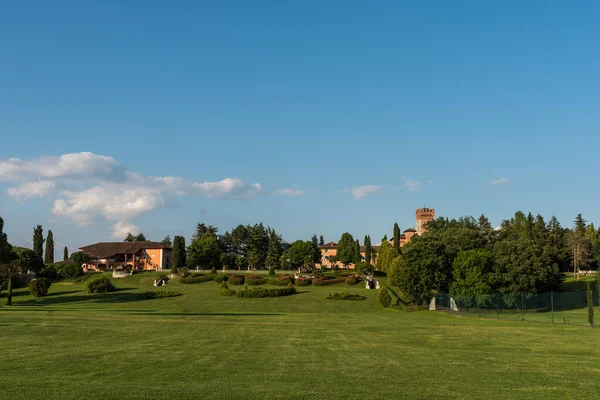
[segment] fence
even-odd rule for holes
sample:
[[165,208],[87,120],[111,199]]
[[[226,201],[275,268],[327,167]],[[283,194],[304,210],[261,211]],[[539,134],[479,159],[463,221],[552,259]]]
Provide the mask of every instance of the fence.
[[[585,290],[575,292],[552,292],[536,294],[528,293],[511,293],[507,294],[497,293],[486,295],[467,296],[442,293],[436,294],[429,308],[468,317],[555,324],[582,325],[589,325],[588,315],[587,294]],[[595,312],[600,312],[598,305],[598,291],[592,290],[592,297]]]

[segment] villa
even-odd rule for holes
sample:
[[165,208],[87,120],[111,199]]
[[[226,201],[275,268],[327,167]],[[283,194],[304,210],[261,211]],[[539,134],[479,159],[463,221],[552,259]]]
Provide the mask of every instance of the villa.
[[[410,228],[405,230],[400,236],[400,245],[401,247],[410,242],[415,235],[419,236],[426,232],[426,224],[434,219],[435,215],[435,209],[429,208],[416,209],[416,224],[417,228]],[[335,264],[331,262],[331,258],[337,255],[337,242],[330,242],[320,246],[322,257],[321,265],[324,265],[328,268],[332,268]],[[371,260],[365,260],[365,247],[360,245],[361,261],[367,261],[374,265],[375,265],[379,246],[372,246],[374,251]],[[354,264],[348,264],[348,269],[354,269]],[[388,240],[393,245],[393,238]]]
[[171,269],[172,249],[156,242],[101,242],[79,248],[91,259],[82,266],[85,272],[102,271],[118,269],[129,270],[150,270]]

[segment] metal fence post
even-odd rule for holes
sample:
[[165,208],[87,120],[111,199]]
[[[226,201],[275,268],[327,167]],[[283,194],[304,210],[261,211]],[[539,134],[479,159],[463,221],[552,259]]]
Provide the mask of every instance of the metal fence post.
[[554,324],[554,312],[553,295],[553,291],[551,291],[551,304],[552,320],[552,324]]

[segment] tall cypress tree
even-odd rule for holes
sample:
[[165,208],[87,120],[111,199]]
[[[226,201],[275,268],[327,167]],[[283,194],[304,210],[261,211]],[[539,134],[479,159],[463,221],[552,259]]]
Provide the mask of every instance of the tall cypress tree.
[[44,263],[46,264],[50,264],[54,263],[54,247],[53,234],[51,230],[49,230],[47,235],[45,253]]
[[324,244],[325,244],[323,235],[320,235],[319,240],[319,246],[324,246]]
[[69,256],[69,254],[67,246],[64,247],[63,256],[63,261],[64,261],[68,260]]
[[171,272],[176,273],[178,269],[186,267],[187,261],[186,252],[185,241],[184,237],[180,236],[175,236],[173,242],[173,248],[172,265]]
[[42,225],[36,225],[38,226],[34,228],[33,241],[33,250],[37,257],[41,260],[43,260],[43,243],[44,245],[43,230]]
[[366,235],[364,240],[365,252],[365,261],[369,263],[371,263],[372,257],[372,247],[371,243],[370,236]]
[[400,229],[397,223],[394,224],[393,233],[393,247],[398,251],[400,251]]
[[354,251],[354,263],[356,264],[360,262],[362,262],[361,261],[360,243],[358,239],[355,240]]

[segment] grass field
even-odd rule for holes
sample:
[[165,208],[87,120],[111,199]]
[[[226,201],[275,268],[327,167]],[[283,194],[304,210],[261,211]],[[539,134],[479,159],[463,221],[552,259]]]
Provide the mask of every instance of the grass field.
[[[142,301],[137,293],[153,289],[153,274],[140,274],[117,281],[118,292],[99,295],[86,294],[84,284],[54,284],[48,297],[40,299],[31,298],[25,289],[17,290],[13,307],[0,306],[0,340],[3,355],[0,364],[0,399],[155,399],[241,398],[248,399],[342,398],[363,399],[536,399],[595,398],[600,391],[600,383],[595,374],[600,371],[599,331],[581,326],[548,325],[466,318],[435,312],[408,312],[379,308],[376,303],[377,291],[368,291],[359,286],[302,287],[299,294],[282,298],[246,299],[219,296],[215,282],[186,285],[173,282],[163,289],[184,293],[178,297]],[[325,301],[326,293],[343,290],[368,295],[365,301]]]

